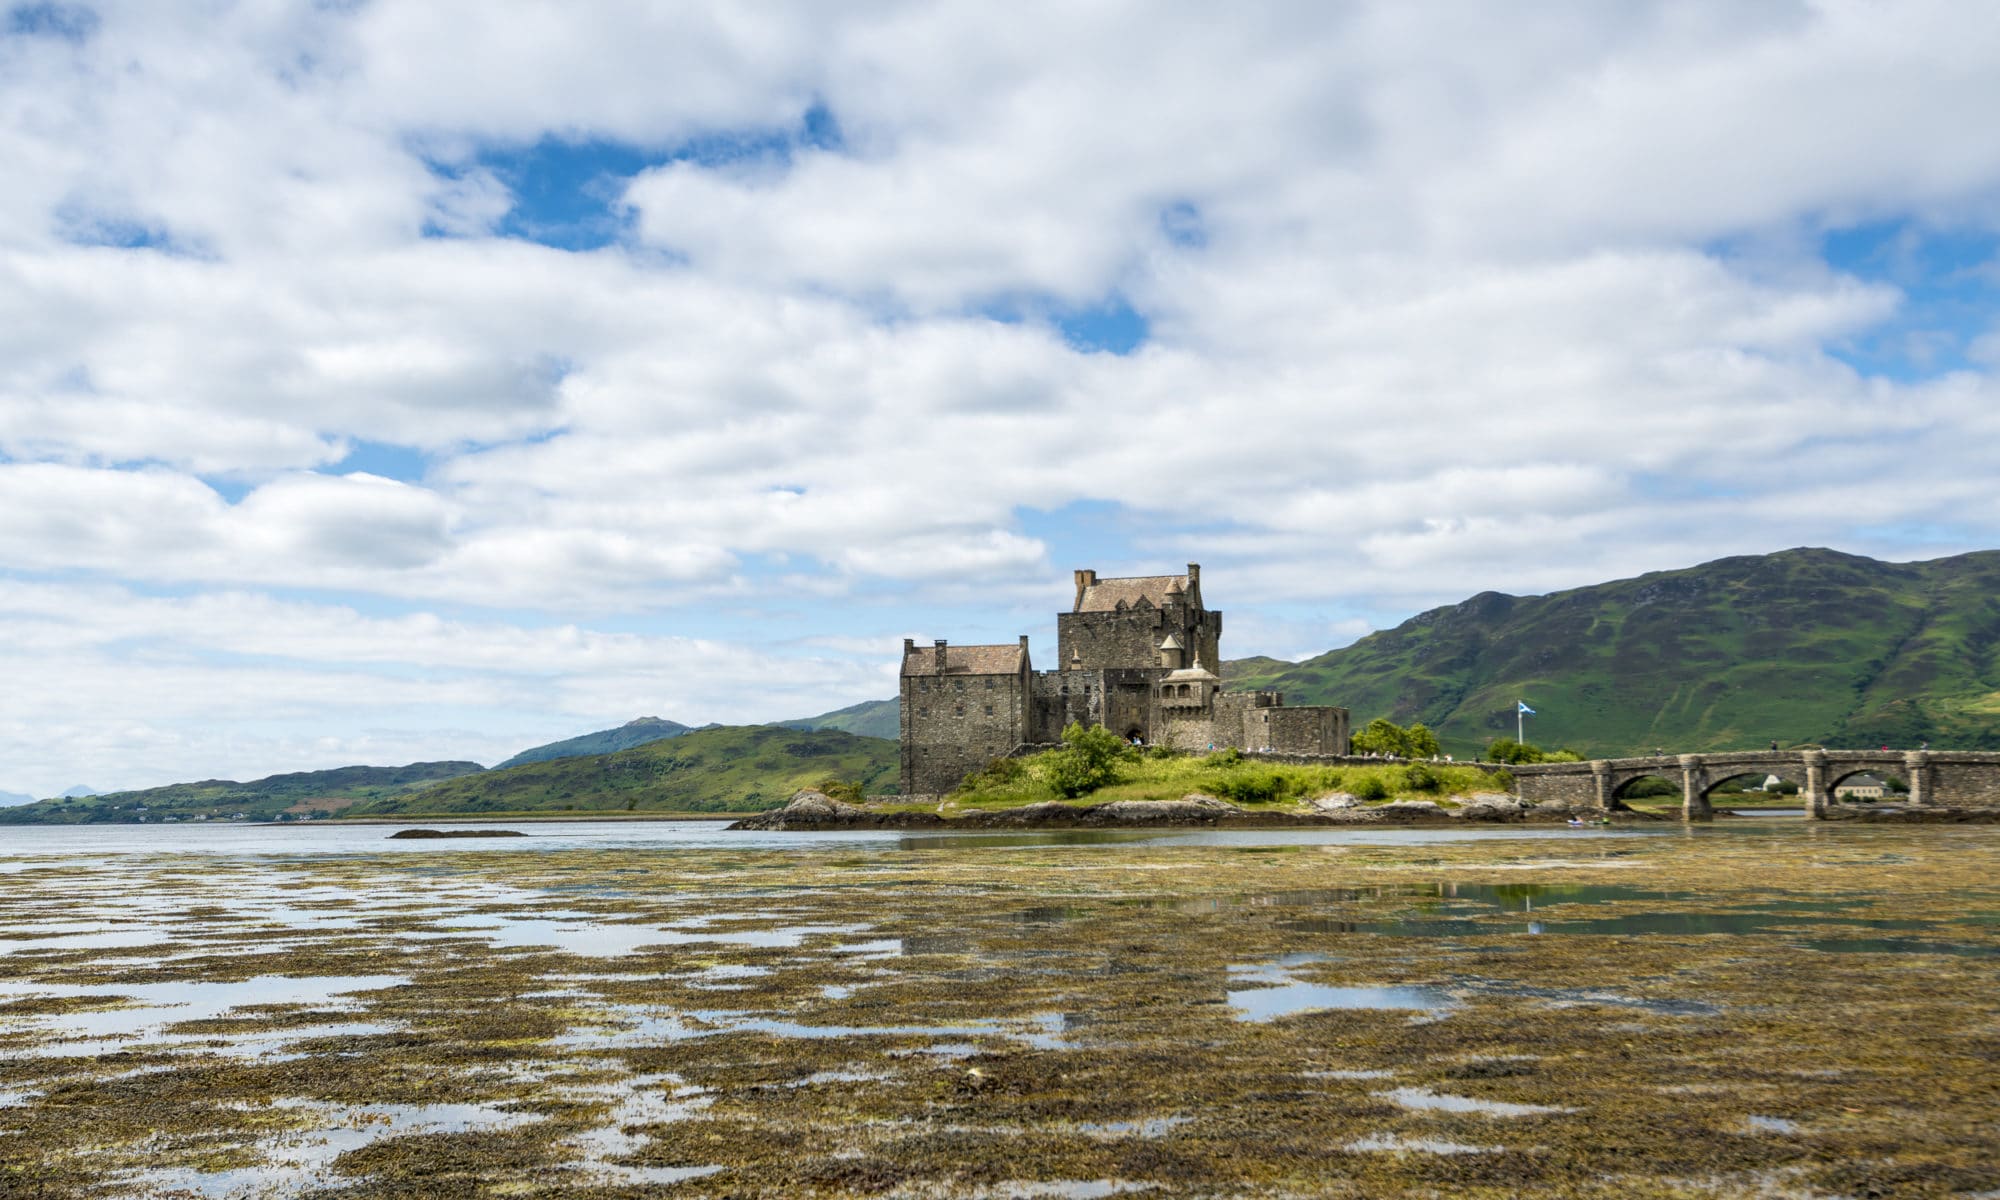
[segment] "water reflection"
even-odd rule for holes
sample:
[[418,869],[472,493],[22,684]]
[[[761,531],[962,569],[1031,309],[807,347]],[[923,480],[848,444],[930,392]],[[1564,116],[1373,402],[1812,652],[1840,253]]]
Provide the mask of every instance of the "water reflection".
[[1226,1002],[1239,1013],[1238,1020],[1265,1022],[1299,1013],[1318,1010],[1362,1009],[1440,1011],[1454,1006],[1454,1000],[1441,989],[1419,986],[1335,986],[1302,981],[1293,977],[1291,969],[1321,960],[1320,955],[1296,953],[1263,963],[1229,967],[1231,983],[1253,985],[1227,989]]

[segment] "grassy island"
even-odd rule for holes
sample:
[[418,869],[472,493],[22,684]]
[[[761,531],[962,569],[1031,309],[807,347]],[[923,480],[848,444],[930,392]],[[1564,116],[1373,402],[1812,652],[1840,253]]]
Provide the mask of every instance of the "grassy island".
[[945,799],[946,810],[1006,808],[1053,801],[1086,804],[1141,800],[1176,800],[1192,794],[1212,796],[1242,806],[1280,809],[1306,807],[1315,799],[1343,793],[1361,803],[1384,803],[1398,799],[1430,799],[1449,806],[1452,797],[1507,789],[1512,783],[1506,772],[1477,766],[1425,761],[1346,766],[1286,764],[1249,758],[1233,748],[1198,755],[1157,747],[1143,749],[1124,744],[1107,729],[1070,726],[1062,747],[1019,758],[997,759],[967,779]]

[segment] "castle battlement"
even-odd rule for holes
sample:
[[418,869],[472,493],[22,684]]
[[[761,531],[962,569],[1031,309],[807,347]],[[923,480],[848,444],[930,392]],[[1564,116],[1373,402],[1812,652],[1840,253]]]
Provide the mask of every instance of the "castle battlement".
[[941,638],[927,646],[905,639],[900,683],[902,788],[906,795],[947,792],[971,772],[1025,744],[1053,743],[1071,722],[1105,727],[1134,742],[1193,751],[1233,748],[1308,754],[1346,754],[1350,716],[1345,708],[1317,706],[1286,707],[1281,692],[1226,692],[1219,677],[1222,612],[1204,608],[1199,564],[1189,564],[1185,574],[1101,579],[1094,570],[1076,570],[1072,608],[1058,614],[1058,667],[1035,672],[1026,635],[1007,645],[954,645]]

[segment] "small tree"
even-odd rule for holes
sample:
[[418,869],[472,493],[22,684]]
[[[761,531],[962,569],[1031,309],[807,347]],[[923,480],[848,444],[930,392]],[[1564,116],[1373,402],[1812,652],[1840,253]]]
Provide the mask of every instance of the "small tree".
[[1572,762],[1583,761],[1583,756],[1574,750],[1564,749],[1545,751],[1535,745],[1504,737],[1495,740],[1489,744],[1484,754],[1486,761],[1513,764],[1527,764],[1549,762]]
[[1372,720],[1359,732],[1350,738],[1351,749],[1356,753],[1408,757],[1409,732],[1385,718],[1378,717]]
[[1132,751],[1118,736],[1102,726],[1086,726],[1074,721],[1063,732],[1064,748],[1045,755],[1041,764],[1043,779],[1064,798],[1074,798],[1115,782],[1117,763]]
[[1435,758],[1441,756],[1441,747],[1433,731],[1420,722],[1412,724],[1405,732],[1406,736],[1407,758]]

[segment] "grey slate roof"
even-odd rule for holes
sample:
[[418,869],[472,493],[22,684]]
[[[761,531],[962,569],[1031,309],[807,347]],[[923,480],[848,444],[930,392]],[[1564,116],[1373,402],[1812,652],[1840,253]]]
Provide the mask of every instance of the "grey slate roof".
[[1075,612],[1117,611],[1121,601],[1129,609],[1142,597],[1155,607],[1164,605],[1169,589],[1185,593],[1189,586],[1187,575],[1160,576],[1099,579],[1085,589]]
[[[1024,668],[1025,649],[1017,643],[994,645],[947,645],[946,650],[945,674],[960,675],[1014,675]],[[906,652],[902,667],[903,676],[933,676],[939,674],[936,668],[936,651],[934,646],[918,645]]]

